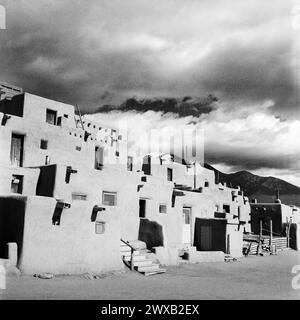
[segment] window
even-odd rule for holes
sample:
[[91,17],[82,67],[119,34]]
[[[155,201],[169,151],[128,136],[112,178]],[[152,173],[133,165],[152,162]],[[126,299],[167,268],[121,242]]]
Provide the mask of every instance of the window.
[[53,125],[56,125],[57,112],[53,110],[49,109],[47,109],[46,112],[46,122]]
[[167,205],[165,204],[160,204],[159,207],[159,213],[163,213],[166,214],[167,212]]
[[96,221],[95,226],[95,233],[98,234],[104,234],[105,232],[105,222],[103,221]]
[[43,140],[43,138],[40,142],[40,149],[46,150],[48,147],[48,141],[47,140]]
[[241,217],[241,208],[242,207],[238,206],[238,217],[239,221]]
[[113,192],[109,192],[103,191],[103,195],[102,200],[103,205],[112,206],[116,206],[117,204],[117,193]]
[[190,223],[191,212],[191,208],[186,207],[184,208],[183,209],[183,216],[184,224],[189,225]]
[[104,148],[102,147],[100,147],[96,146],[95,149],[95,169],[100,170],[102,169],[103,165],[104,152]]
[[139,202],[139,217],[141,218],[145,218],[146,216],[146,200],[144,199],[140,199]]
[[10,155],[11,163],[13,166],[22,167],[23,165],[23,157],[24,139],[24,135],[12,134],[11,143],[11,150]]
[[82,193],[72,193],[72,200],[79,200],[86,201],[87,199],[87,195]]
[[129,171],[133,171],[133,157],[132,156],[128,156],[127,161],[127,170]]
[[205,180],[204,187],[209,187],[209,183],[210,182],[206,181]]
[[167,168],[167,180],[169,181],[173,181],[173,170],[171,168]]
[[22,194],[23,188],[23,176],[19,175],[14,175],[12,176],[11,187],[11,192],[14,193]]
[[64,116],[64,118],[68,119],[68,115],[66,114],[62,115]]
[[116,157],[119,157],[120,154],[119,151],[116,151],[115,153]]
[[228,213],[230,213],[230,206],[228,205],[223,205],[223,212]]
[[81,151],[81,147],[80,146],[76,146],[76,151]]

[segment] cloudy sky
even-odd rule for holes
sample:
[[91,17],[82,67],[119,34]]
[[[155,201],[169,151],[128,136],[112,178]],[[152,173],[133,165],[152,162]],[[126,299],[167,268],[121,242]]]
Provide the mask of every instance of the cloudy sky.
[[205,160],[226,172],[244,169],[265,176],[272,175],[286,180],[300,186],[300,167],[299,142],[300,132],[299,85],[300,23],[300,2],[285,0],[213,0],[91,0],[87,1],[71,0],[0,0],[7,10],[7,30],[0,30],[0,79],[23,87],[26,91],[73,104],[78,103],[84,112],[91,112],[106,104],[119,104],[127,98],[134,96],[141,98],[168,97],[206,97],[211,94],[219,98],[210,112],[194,116],[182,116],[170,113],[147,111],[143,113],[123,110],[118,112],[102,113],[92,116],[115,124],[120,119],[127,119],[133,132],[165,126],[202,128],[205,136]]

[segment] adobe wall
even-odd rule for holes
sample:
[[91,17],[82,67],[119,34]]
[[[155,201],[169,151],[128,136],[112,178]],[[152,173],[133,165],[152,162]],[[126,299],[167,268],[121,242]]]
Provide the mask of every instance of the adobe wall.
[[110,212],[101,213],[101,220],[106,222],[105,234],[95,234],[95,222],[91,222],[91,209],[94,204],[79,201],[73,202],[71,208],[63,210],[61,217],[60,225],[52,225],[52,217],[56,203],[55,199],[43,197],[28,197],[25,215],[24,232],[24,240],[22,254],[19,266],[22,272],[28,274],[48,272],[56,274],[77,274],[87,272],[99,273],[123,268],[123,263],[120,256],[120,244],[121,222],[116,208],[111,208]]

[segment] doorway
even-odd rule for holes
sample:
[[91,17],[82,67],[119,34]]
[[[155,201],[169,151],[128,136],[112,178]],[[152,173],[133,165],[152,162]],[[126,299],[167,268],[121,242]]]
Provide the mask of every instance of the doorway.
[[12,166],[21,167],[23,166],[23,159],[24,139],[24,135],[12,134],[11,143],[11,149],[10,156],[11,164]]
[[191,208],[189,207],[183,207],[182,218],[183,222],[182,220],[182,243],[184,244],[191,245]]
[[139,199],[139,217],[142,218],[146,218],[146,200],[144,199]]

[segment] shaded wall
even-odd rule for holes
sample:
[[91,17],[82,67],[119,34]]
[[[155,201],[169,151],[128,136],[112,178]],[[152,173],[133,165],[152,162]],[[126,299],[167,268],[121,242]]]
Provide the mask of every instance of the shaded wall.
[[24,220],[26,201],[26,197],[0,197],[0,258],[7,258],[6,246],[8,242],[13,242],[17,243],[18,249],[18,260],[22,252],[23,242]]
[[55,165],[51,165],[49,166],[45,166],[40,168],[40,173],[39,178],[37,183],[36,194],[36,195],[40,196],[53,197],[54,191],[56,174],[56,170],[57,166]]
[[23,117],[24,101],[24,94],[20,94],[20,95],[15,96],[11,99],[13,100],[1,100],[0,103],[0,112],[2,112],[5,114],[14,115],[19,117]]
[[[262,219],[263,236],[264,235],[269,235],[270,225],[270,221],[272,218],[272,224],[273,234],[274,232],[276,236],[282,235],[283,230],[282,223],[281,206],[279,205],[271,205],[267,206],[266,205],[262,206],[251,206],[251,231],[255,234],[259,234],[260,230],[260,219]],[[263,209],[265,208],[266,210]]]
[[162,246],[164,245],[163,232],[163,227],[155,221],[151,221],[147,219],[140,219],[139,235],[138,239],[145,242],[149,250],[154,247]]

